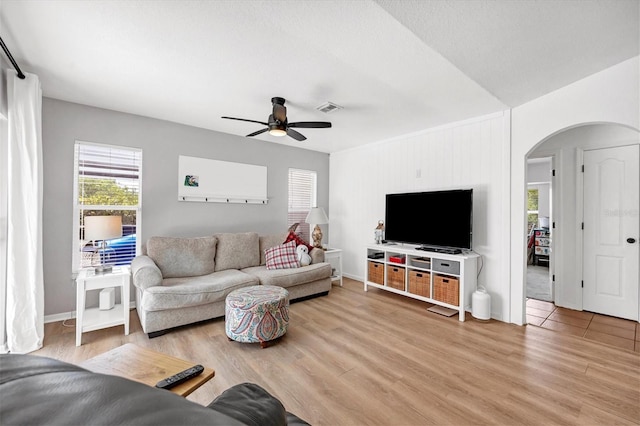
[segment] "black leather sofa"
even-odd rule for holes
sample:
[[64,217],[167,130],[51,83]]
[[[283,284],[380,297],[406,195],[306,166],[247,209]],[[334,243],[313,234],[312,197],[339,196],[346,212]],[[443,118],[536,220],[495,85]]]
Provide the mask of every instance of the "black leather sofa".
[[309,425],[305,421],[286,411],[281,402],[260,386],[250,383],[238,384],[225,391],[206,407],[190,401],[165,390],[157,389],[124,378],[94,373],[80,367],[54,359],[32,355],[2,354],[0,358],[0,424],[5,425],[212,425]]

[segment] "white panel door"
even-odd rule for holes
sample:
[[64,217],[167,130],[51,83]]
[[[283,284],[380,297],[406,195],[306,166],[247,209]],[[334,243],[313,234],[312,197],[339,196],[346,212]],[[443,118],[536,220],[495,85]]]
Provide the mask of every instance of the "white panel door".
[[584,151],[584,211],[583,310],[634,320],[638,320],[639,298],[639,212],[639,175],[640,151],[638,145]]

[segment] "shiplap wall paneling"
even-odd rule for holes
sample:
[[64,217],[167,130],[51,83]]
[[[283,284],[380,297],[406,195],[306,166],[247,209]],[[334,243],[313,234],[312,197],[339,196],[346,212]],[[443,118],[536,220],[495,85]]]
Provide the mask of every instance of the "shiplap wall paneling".
[[[343,264],[345,275],[357,279],[365,279],[364,247],[373,242],[373,231],[379,219],[384,219],[386,193],[464,188],[474,188],[474,250],[482,255],[485,261],[480,281],[492,295],[492,314],[497,318],[505,317],[505,311],[508,307],[508,267],[503,266],[503,247],[508,244],[508,186],[504,186],[504,179],[508,179],[508,158],[503,155],[509,144],[502,113],[428,131],[331,154],[331,169],[330,200],[332,217],[340,217],[340,230],[332,229],[332,244],[343,249]],[[420,176],[415,173],[419,168]]]

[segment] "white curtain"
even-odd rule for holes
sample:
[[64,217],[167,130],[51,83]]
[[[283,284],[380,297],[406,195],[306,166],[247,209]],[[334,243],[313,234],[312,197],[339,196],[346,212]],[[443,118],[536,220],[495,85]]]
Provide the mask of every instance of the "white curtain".
[[42,243],[42,192],[43,181],[41,121],[42,101],[42,93],[39,79],[36,75],[27,73],[25,79],[19,79],[15,71],[7,70],[8,147],[6,153],[7,174],[6,209],[6,246],[6,282],[5,286],[6,308],[4,312],[4,339],[0,348],[3,352],[26,353],[42,348],[44,335],[44,297]]

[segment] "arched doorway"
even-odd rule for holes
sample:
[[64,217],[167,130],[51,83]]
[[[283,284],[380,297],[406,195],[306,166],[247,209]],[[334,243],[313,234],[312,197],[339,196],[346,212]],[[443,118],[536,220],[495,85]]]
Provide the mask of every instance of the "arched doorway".
[[[581,125],[560,131],[540,142],[526,155],[527,159],[549,156],[554,158],[554,169],[553,184],[555,188],[553,200],[553,221],[552,225],[553,241],[552,248],[554,297],[553,304],[577,312],[583,311],[583,290],[582,286],[584,265],[582,260],[584,243],[581,222],[584,215],[583,200],[583,192],[581,167],[583,153],[631,145],[638,145],[640,141],[638,131],[622,125],[609,123],[594,123]],[[528,323],[556,329],[563,328],[581,333],[576,327],[589,325],[584,321],[571,319],[569,327],[562,324],[562,316],[551,314],[541,321],[540,317],[545,317],[545,311],[535,310],[545,306],[525,300]],[[636,308],[640,310],[640,302],[636,288]],[[638,273],[634,272],[636,287],[638,286]],[[525,182],[531,180],[525,177]],[[529,308],[530,305],[538,308]]]
[[[509,322],[521,325],[526,323],[524,288],[526,257],[526,203],[525,199],[526,159],[532,151],[554,136],[576,127],[592,124],[612,123],[637,131],[640,127],[640,105],[637,97],[631,94],[637,93],[639,58],[635,57],[542,97],[512,109],[509,131],[511,136],[510,157],[510,188],[511,221],[510,225],[510,267]],[[556,269],[563,266],[559,262]]]

